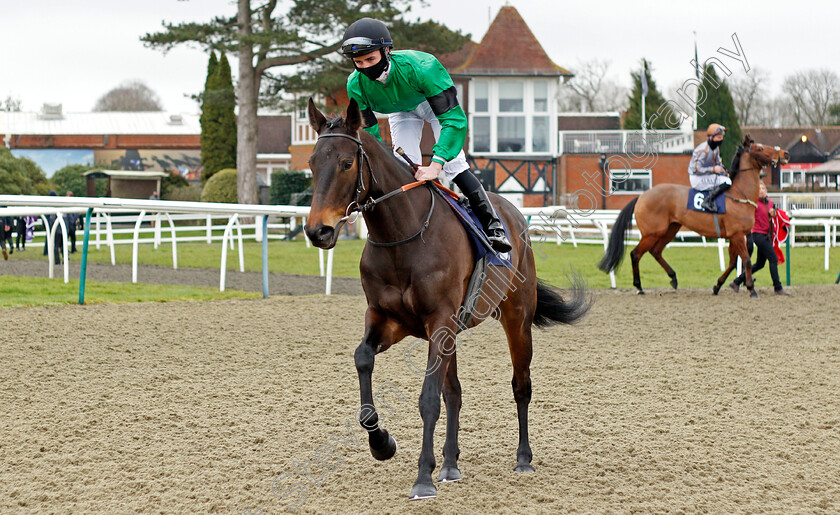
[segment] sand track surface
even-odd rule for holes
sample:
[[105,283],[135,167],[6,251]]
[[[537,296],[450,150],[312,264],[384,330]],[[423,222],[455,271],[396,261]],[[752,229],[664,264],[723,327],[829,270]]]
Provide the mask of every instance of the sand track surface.
[[[766,289],[758,301],[727,291],[713,298],[708,290],[654,291],[641,298],[628,292],[596,292],[595,308],[581,325],[535,331],[530,435],[536,474],[514,474],[517,428],[509,355],[501,326],[487,323],[462,336],[457,354],[463,397],[460,438],[462,482],[439,485],[437,500],[407,502],[416,473],[422,429],[416,402],[422,380],[405,365],[406,341],[377,356],[373,388],[383,388],[382,422],[400,444],[393,460],[378,463],[369,455],[366,436],[354,421],[359,399],[353,353],[363,334],[364,299],[360,296],[316,296],[194,303],[110,304],[3,310],[8,325],[0,344],[0,512],[67,513],[244,513],[279,513],[296,504],[298,513],[408,513],[709,512],[838,513],[840,502],[840,287],[792,287],[792,298],[776,298]],[[435,446],[440,467],[445,414],[437,425]],[[414,356],[419,364],[425,359],[425,347]]]

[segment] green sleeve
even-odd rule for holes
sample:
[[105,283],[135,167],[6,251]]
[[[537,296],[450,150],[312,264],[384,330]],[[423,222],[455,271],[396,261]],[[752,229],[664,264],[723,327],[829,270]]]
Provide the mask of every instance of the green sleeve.
[[454,159],[464,147],[467,130],[467,121],[465,113],[460,105],[459,105],[446,112],[436,116],[441,124],[441,129],[440,136],[436,144],[433,148],[433,153],[447,161]]
[[[441,124],[441,132],[437,143],[433,148],[433,154],[447,161],[454,159],[463,148],[466,139],[467,129],[467,121],[465,113],[460,105],[456,105],[443,113],[435,113]],[[453,88],[454,84],[449,74],[440,62],[430,54],[423,54],[418,52],[417,64],[414,69],[419,88],[426,98],[431,98],[439,95],[449,88]]]
[[[357,101],[360,111],[363,112],[370,109],[368,102],[365,99],[358,84],[358,72],[353,72],[348,79],[347,87],[348,97]],[[379,130],[378,121],[369,126],[363,123],[363,129],[381,142],[383,141]],[[375,120],[375,116],[370,118]],[[363,116],[363,122],[366,117]]]

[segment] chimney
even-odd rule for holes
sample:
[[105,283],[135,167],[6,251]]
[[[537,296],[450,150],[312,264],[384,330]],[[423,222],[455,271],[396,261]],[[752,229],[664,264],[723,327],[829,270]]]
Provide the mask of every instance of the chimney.
[[62,104],[58,103],[44,103],[41,111],[39,114],[39,118],[45,120],[59,120],[63,119]]

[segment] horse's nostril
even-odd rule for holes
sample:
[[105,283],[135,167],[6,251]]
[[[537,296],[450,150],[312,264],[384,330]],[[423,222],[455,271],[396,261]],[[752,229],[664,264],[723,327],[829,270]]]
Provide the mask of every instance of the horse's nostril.
[[322,226],[316,230],[314,235],[316,240],[321,243],[325,243],[331,240],[334,230],[331,226]]

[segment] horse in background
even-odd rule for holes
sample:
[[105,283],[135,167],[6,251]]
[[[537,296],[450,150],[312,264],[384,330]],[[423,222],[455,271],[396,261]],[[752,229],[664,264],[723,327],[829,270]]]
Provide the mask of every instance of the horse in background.
[[786,150],[757,143],[747,135],[734,156],[731,168],[732,185],[725,196],[726,213],[719,216],[719,235],[713,214],[687,209],[689,187],[672,184],[660,184],[648,190],[625,206],[621,211],[612,230],[607,248],[598,268],[606,273],[615,270],[623,261],[626,232],[631,226],[634,214],[641,238],[638,244],[630,253],[633,271],[633,282],[638,294],[645,294],[640,281],[639,261],[646,252],[650,252],[671,279],[670,284],[676,290],[678,283],[676,273],[661,255],[665,247],[683,226],[709,238],[722,237],[729,240],[729,265],[713,288],[713,294],[717,294],[736,264],[737,257],[741,257],[746,273],[746,285],[752,297],[758,297],[751,272],[750,256],[747,251],[746,238],[753,226],[759,187],[761,169],[771,164],[787,163],[790,156]]

